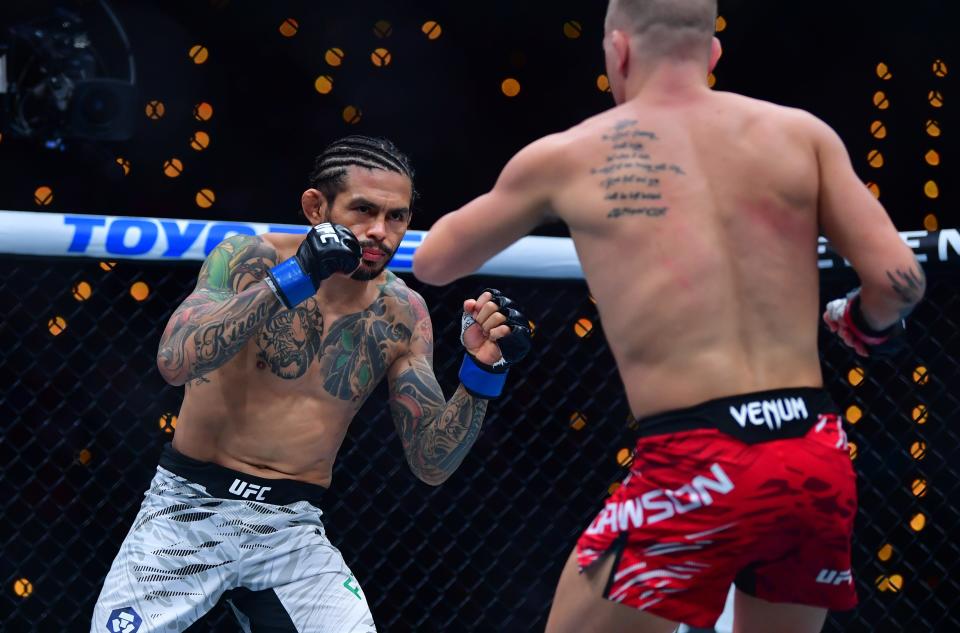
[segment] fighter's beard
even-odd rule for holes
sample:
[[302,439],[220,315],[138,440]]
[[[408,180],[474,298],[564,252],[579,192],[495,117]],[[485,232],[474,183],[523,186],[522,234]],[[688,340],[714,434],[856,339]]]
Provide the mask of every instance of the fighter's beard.
[[374,247],[378,248],[386,254],[383,264],[375,268],[369,268],[365,263],[361,263],[360,267],[351,275],[351,279],[359,281],[370,281],[377,278],[384,270],[392,259],[394,252],[388,251],[381,245],[369,243],[367,244],[361,244],[361,248],[370,247]]

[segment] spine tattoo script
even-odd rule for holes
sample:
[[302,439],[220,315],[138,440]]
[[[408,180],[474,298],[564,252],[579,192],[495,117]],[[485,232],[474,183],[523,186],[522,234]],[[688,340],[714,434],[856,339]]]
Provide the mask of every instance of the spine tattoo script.
[[661,176],[670,173],[680,176],[686,175],[683,169],[677,165],[654,161],[650,153],[650,145],[659,140],[655,132],[639,129],[637,120],[624,120],[617,123],[611,132],[602,136],[603,141],[609,144],[609,151],[604,166],[591,169],[591,174],[604,177],[599,183],[605,192],[604,199],[609,205],[608,220],[631,216],[660,217],[666,215],[670,208],[662,203]]

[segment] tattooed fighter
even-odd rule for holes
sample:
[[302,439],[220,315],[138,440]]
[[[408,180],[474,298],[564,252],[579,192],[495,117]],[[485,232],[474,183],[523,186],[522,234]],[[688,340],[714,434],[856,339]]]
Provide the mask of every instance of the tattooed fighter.
[[320,520],[323,492],[330,486],[334,461],[351,420],[382,378],[389,380],[389,406],[410,468],[421,481],[438,486],[456,470],[478,436],[489,399],[500,395],[509,365],[529,351],[527,320],[496,290],[465,301],[461,339],[466,349],[459,388],[448,401],[433,375],[433,330],[425,301],[385,268],[412,219],[413,172],[407,159],[389,141],[353,136],[330,145],[317,159],[308,190],[302,196],[302,212],[314,228],[306,235],[271,234],[228,238],[211,253],[201,269],[197,286],[170,318],[159,346],[158,367],[169,384],[187,386],[172,445],[165,448],[144,503],[110,570],[95,608],[91,631],[183,631],[224,598],[246,631],[368,633],[376,630],[367,602],[355,577],[326,536]]
[[600,631],[671,632],[679,622],[710,628],[720,613],[730,584],[736,581],[735,628],[742,632],[806,633],[821,630],[828,609],[850,609],[856,604],[850,564],[850,541],[856,507],[856,489],[838,409],[824,390],[817,347],[818,275],[816,247],[819,228],[858,272],[862,288],[829,305],[824,319],[847,345],[868,356],[895,345],[903,320],[924,295],[925,276],[879,203],[859,181],[839,136],[811,114],[709,89],[704,81],[721,54],[714,33],[717,0],[611,0],[608,9],[604,45],[611,88],[618,106],[562,133],[536,141],[509,161],[492,191],[438,221],[415,257],[414,274],[427,283],[444,284],[468,273],[549,217],[568,224],[635,416],[642,418],[632,471],[578,541],[563,570],[547,626],[549,633]]

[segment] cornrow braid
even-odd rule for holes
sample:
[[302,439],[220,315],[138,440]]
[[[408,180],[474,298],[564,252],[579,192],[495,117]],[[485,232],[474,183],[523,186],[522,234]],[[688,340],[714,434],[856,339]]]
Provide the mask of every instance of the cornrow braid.
[[[310,176],[310,187],[317,189],[331,202],[346,188],[346,169],[353,166],[369,169],[379,169],[401,174],[408,177],[412,185],[414,178],[414,171],[407,156],[402,153],[392,142],[387,139],[353,135],[338,140],[329,145],[315,160],[313,170]],[[414,187],[413,198],[417,195]]]

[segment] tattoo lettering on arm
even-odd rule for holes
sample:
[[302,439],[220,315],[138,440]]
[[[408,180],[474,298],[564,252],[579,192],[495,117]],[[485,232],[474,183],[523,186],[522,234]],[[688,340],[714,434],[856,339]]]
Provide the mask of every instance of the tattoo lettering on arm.
[[891,287],[905,307],[901,312],[901,318],[908,316],[923,297],[926,287],[926,274],[918,264],[915,268],[904,270],[887,271],[887,276],[891,283]]
[[259,237],[237,236],[222,242],[208,257],[201,269],[196,289],[176,310],[166,326],[158,352],[158,366],[166,379],[173,384],[209,382],[205,375],[223,365],[239,351],[260,327],[282,307],[268,287],[258,283],[266,274],[267,269],[277,264],[276,250]]
[[591,174],[601,176],[600,185],[604,192],[604,201],[609,204],[608,219],[635,216],[657,218],[665,216],[670,209],[662,203],[661,183],[664,176],[686,176],[685,171],[678,165],[656,161],[651,154],[650,146],[661,139],[653,131],[640,129],[636,120],[622,120],[617,123],[610,132],[602,136],[602,140],[609,142],[609,151],[604,166],[591,169]]
[[447,403],[434,375],[431,357],[417,357],[405,360],[408,365],[396,378],[392,387],[389,406],[410,467],[418,478],[432,485],[438,485],[447,479],[458,468],[478,437],[487,408],[487,401],[474,398],[461,386]]

